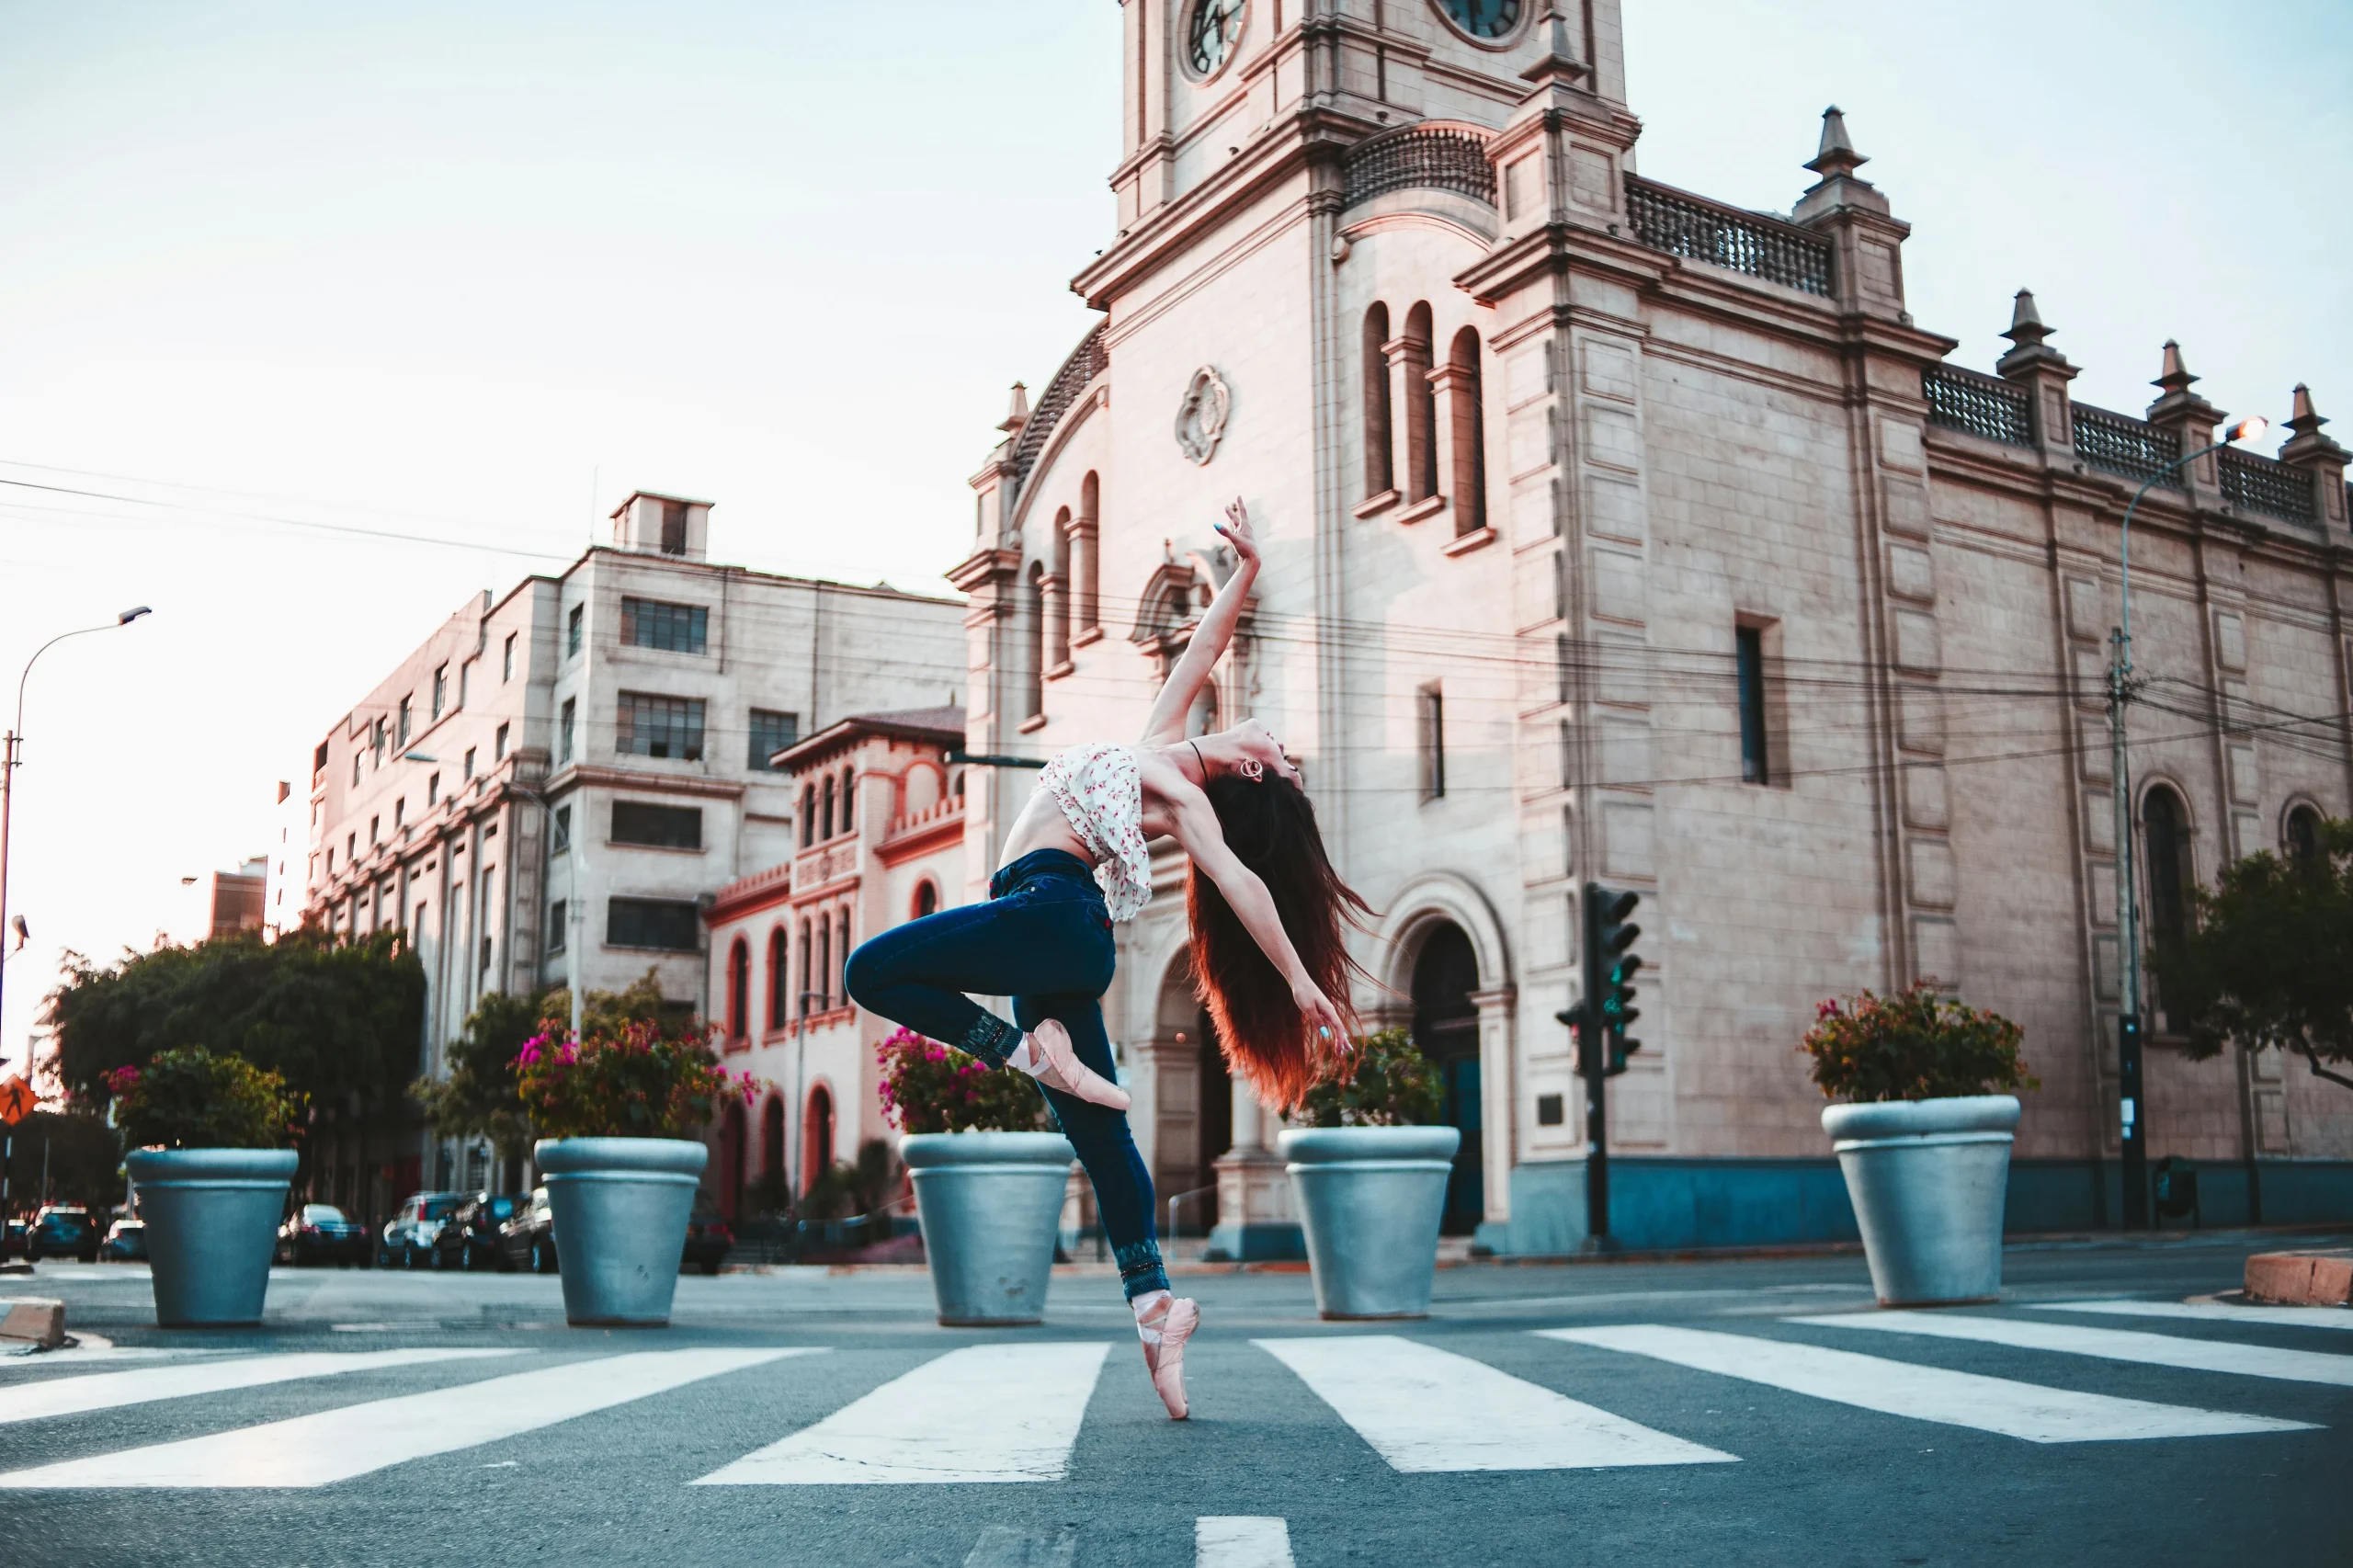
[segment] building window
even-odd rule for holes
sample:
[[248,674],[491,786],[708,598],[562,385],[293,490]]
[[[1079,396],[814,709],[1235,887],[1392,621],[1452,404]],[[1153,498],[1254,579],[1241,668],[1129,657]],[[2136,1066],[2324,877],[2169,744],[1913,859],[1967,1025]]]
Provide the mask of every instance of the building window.
[[1455,531],[1458,537],[1486,528],[1483,448],[1484,442],[1480,339],[1475,330],[1466,327],[1456,335],[1447,368],[1441,374],[1447,392],[1447,426],[1450,439]]
[[496,729],[494,735],[494,761],[503,761],[506,755],[509,742],[510,725],[502,722]]
[[463,755],[462,763],[462,778],[470,780],[475,776],[477,747],[467,747]]
[[625,597],[621,603],[621,641],[628,645],[701,655],[706,651],[708,609],[704,608]]
[[1420,792],[1423,801],[1443,798],[1446,790],[1443,694],[1440,686],[1435,682],[1421,687],[1416,693],[1417,726],[1421,769]]
[[370,816],[369,839],[371,847],[380,843],[380,817]]
[[1042,582],[1047,670],[1055,672],[1069,665],[1071,656],[1070,606],[1070,541],[1073,519],[1069,507],[1060,508],[1051,525],[1049,547],[1051,552],[1051,573]]
[[1427,302],[1418,302],[1409,310],[1399,352],[1403,368],[1403,393],[1405,431],[1404,487],[1408,504],[1421,502],[1438,494],[1435,390],[1430,378],[1433,334],[1432,312]]
[[570,610],[567,620],[567,657],[579,654],[582,645],[585,606],[576,605]]
[[427,784],[427,801],[429,807],[438,804],[439,800],[438,790],[439,778],[438,772],[428,776]]
[[851,926],[849,911],[846,907],[837,914],[837,937],[833,965],[829,971],[827,983],[830,995],[843,1006],[847,1006],[849,1001],[847,986],[847,967],[851,952]]
[[702,812],[699,808],[672,807],[617,800],[613,804],[611,835],[612,843],[699,850],[702,846],[700,832]]
[[1070,544],[1072,580],[1070,590],[1072,620],[1080,632],[1095,631],[1099,626],[1099,477],[1091,470],[1082,480],[1079,515],[1073,522]]
[[615,898],[608,900],[607,944],[612,947],[688,952],[699,950],[699,907],[692,901]]
[[835,827],[835,784],[834,777],[829,774],[823,780],[819,835],[821,839],[829,839],[834,836]]
[[2284,847],[2290,861],[2298,863],[2310,863],[2319,858],[2322,851],[2322,817],[2318,810],[2308,804],[2300,804],[2290,811],[2285,823]]
[[457,706],[460,710],[468,704],[472,660],[461,665],[460,671]]
[[801,798],[800,844],[804,850],[814,844],[816,797],[814,785],[805,785]]
[[2188,934],[2188,892],[2195,884],[2187,812],[2177,793],[2161,783],[2151,789],[2143,799],[2142,814],[2148,874],[2148,935],[2156,945],[2179,943]]
[[551,953],[565,951],[567,940],[568,901],[557,899],[549,904],[546,949]]
[[[386,743],[386,722],[381,717],[373,721],[371,727],[371,761],[376,767],[381,767]],[[407,707],[407,699],[404,698],[402,705],[404,714]]]
[[347,867],[356,862],[357,857],[356,851],[357,838],[356,832],[347,835],[346,862]]
[[1385,304],[1376,302],[1367,311],[1362,328],[1361,347],[1364,434],[1364,480],[1367,501],[1393,489],[1392,410],[1387,347],[1391,323]]
[[818,989],[815,998],[817,1012],[830,1011],[832,998],[829,988],[833,971],[832,923],[822,915],[815,923],[818,947],[815,983]]
[[938,910],[939,897],[936,885],[927,879],[918,884],[913,908],[913,917],[918,919],[927,917]]
[[325,852],[325,872],[329,879],[333,877],[335,863],[335,852],[330,846]]
[[1765,693],[1763,629],[1756,627],[1736,628],[1736,676],[1743,781],[1761,785],[1771,782]]
[[739,937],[731,946],[728,964],[727,1031],[731,1040],[741,1041],[748,1037],[750,958],[747,944]]
[[1031,564],[1025,600],[1027,663],[1023,675],[1025,684],[1024,720],[1041,715],[1046,651],[1046,613],[1043,563]]
[[666,555],[684,555],[688,547],[688,504],[681,501],[664,501],[662,505],[661,551]]
[[771,1030],[782,1028],[790,1018],[788,938],[783,928],[779,926],[772,929],[768,938],[767,952],[767,1027]]
[[854,829],[855,775],[853,770],[846,767],[841,774],[840,814],[839,830],[846,835]]
[[509,633],[504,640],[502,664],[502,682],[511,681],[514,676],[517,638],[517,633]]
[[812,946],[812,931],[810,924],[804,920],[800,926],[798,945],[799,958],[798,1015],[804,1017],[811,1012]]
[[356,789],[359,786],[361,778],[362,753],[355,751],[352,760],[351,778],[351,787]]
[[413,730],[413,698],[405,694],[400,700],[398,706],[397,741],[401,746],[405,747],[412,737]]
[[749,738],[747,766],[753,771],[773,771],[774,767],[771,759],[776,753],[790,748],[798,740],[798,716],[793,712],[752,709],[749,713]]
[[620,694],[616,747],[619,754],[699,762],[702,755],[705,711],[704,699],[674,698],[624,691]]
[[555,809],[552,814],[551,854],[561,854],[569,850],[571,840],[572,807],[568,804]]
[[437,721],[442,714],[446,706],[448,687],[448,665],[444,664],[436,668],[432,678],[431,696],[431,711],[433,719]]

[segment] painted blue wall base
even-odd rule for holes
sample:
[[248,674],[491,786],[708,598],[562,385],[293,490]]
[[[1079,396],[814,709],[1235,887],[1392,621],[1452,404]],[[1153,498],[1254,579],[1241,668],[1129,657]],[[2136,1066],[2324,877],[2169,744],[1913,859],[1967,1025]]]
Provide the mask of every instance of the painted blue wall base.
[[1302,1225],[1295,1222],[1268,1222],[1219,1223],[1211,1228],[1204,1260],[1245,1262],[1304,1260],[1307,1255]]
[[[1811,1159],[1711,1159],[1614,1154],[1610,1161],[1611,1235],[1622,1249],[1643,1251],[1856,1241],[1859,1233],[1835,1155]],[[2014,1160],[2005,1211],[2006,1233],[2089,1232],[2116,1226],[2121,1212],[2121,1167],[2114,1161]],[[1582,1161],[1523,1163],[1510,1173],[1511,1221],[1480,1227],[1476,1241],[1504,1254],[1557,1256],[1576,1253],[1586,1237],[1585,1166]],[[2353,1161],[2257,1161],[2261,1224],[2353,1223]],[[2244,1164],[2199,1165],[2200,1222],[2207,1228],[2256,1223]],[[2160,1221],[2165,1229],[2188,1228],[2189,1219]]]

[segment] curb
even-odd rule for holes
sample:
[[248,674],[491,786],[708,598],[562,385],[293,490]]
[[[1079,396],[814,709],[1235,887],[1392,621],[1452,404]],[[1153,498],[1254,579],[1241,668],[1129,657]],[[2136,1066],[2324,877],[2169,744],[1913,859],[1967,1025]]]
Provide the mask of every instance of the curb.
[[2313,1306],[2353,1306],[2353,1249],[2256,1254],[2246,1260],[2244,1290],[2248,1300],[2269,1304]]

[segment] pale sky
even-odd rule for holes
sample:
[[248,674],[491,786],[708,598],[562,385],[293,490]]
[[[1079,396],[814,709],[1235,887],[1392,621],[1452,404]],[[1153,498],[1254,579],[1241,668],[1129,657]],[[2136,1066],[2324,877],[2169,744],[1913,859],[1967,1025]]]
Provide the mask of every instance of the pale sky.
[[[268,849],[276,779],[304,780],[310,745],[466,597],[567,561],[632,487],[713,498],[713,559],[933,591],[970,541],[970,490],[1014,379],[1040,387],[1090,322],[1066,284],[1111,232],[1120,14],[1112,0],[710,4],[85,4],[0,0],[0,678],[51,634],[145,602],[153,618],[45,654],[29,686],[9,901],[34,939],[8,966],[0,1052],[17,1062],[63,947],[110,957],[176,917],[181,881]],[[2279,418],[2301,379],[2353,444],[2353,231],[2344,196],[2353,171],[2353,34],[2341,0],[2232,9],[2208,4],[1626,0],[1630,88],[1646,176],[1743,206],[1787,210],[1805,186],[1821,108],[1836,101],[1897,214],[1915,224],[1904,269],[1917,323],[1961,339],[1956,362],[1989,369],[2017,287],[2032,286],[2089,403],[2137,412],[2170,335],[2216,404]],[[465,541],[469,549],[299,528],[282,519]]]

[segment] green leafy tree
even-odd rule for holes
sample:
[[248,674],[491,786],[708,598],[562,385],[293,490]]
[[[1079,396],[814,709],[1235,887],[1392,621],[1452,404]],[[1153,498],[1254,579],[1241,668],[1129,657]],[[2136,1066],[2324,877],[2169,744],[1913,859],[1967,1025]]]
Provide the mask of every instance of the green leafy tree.
[[1317,1128],[1421,1125],[1436,1122],[1442,1101],[1436,1070],[1416,1046],[1407,1029],[1392,1028],[1358,1039],[1356,1050],[1310,1089],[1301,1104],[1299,1120]]
[[1857,1102],[1906,1100],[1983,1095],[2018,1087],[2039,1088],[2019,1051],[2024,1031],[2013,1021],[1940,994],[1932,983],[1922,981],[1896,995],[1884,997],[1867,991],[1858,997],[1819,1003],[1817,1021],[1798,1048],[1813,1058],[1812,1075],[1827,1098]]
[[158,1051],[144,1066],[124,1066],[106,1075],[125,1144],[131,1148],[278,1148],[292,1142],[304,1105],[302,1096],[289,1090],[282,1077],[232,1054],[217,1054],[198,1047]]
[[2190,1056],[2211,1059],[2228,1042],[2302,1055],[2314,1075],[2353,1089],[2353,1076],[2331,1069],[2353,1066],[2353,821],[2336,819],[2322,823],[2312,853],[2283,858],[2265,851],[2234,862],[2222,870],[2214,892],[2197,891],[2198,926],[2184,940],[2156,944],[2152,960],[2167,1021],[2188,1033]]
[[526,1042],[547,1030],[545,996],[486,994],[466,1022],[463,1036],[449,1044],[445,1055],[446,1078],[419,1077],[409,1088],[437,1132],[453,1138],[488,1137],[503,1159],[527,1153],[537,1135],[518,1094],[518,1078],[515,1059]]
[[1047,1108],[1033,1078],[1017,1069],[994,1066],[903,1028],[875,1047],[881,1072],[880,1095],[884,1116],[907,1133],[937,1133],[972,1131],[1025,1131],[1044,1130]]
[[7,1204],[11,1213],[28,1215],[42,1202],[41,1183],[45,1154],[50,1189],[59,1202],[83,1204],[97,1213],[121,1202],[126,1188],[121,1169],[121,1148],[116,1131],[97,1116],[80,1110],[36,1110],[16,1126],[7,1144]]
[[67,1091],[84,1104],[102,1105],[108,1097],[105,1075],[124,1067],[142,1067],[163,1051],[193,1047],[240,1057],[318,1101],[387,1100],[398,1096],[416,1069],[426,996],[426,971],[397,931],[349,942],[307,928],[267,943],[251,933],[125,955],[113,965],[97,965],[76,954],[67,955],[67,980],[49,998],[47,1018],[58,1034],[60,1073]]

